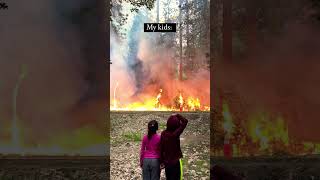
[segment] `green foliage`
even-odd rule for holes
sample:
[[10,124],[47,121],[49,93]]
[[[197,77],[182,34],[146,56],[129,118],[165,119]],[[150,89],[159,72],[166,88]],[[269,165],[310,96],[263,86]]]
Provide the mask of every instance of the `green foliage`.
[[166,128],[166,124],[161,122],[159,124],[159,130],[165,130]]
[[148,8],[150,10],[154,7],[155,1],[156,0],[126,0],[124,1],[128,2],[134,6],[134,9],[133,7],[132,11],[136,11],[137,12],[140,7],[144,6]]
[[130,132],[123,134],[123,136],[127,141],[136,142],[140,142],[142,138],[142,135],[140,133],[134,132]]
[[154,7],[155,1],[156,0],[112,0],[111,2],[110,0],[111,6],[110,11],[111,19],[112,23],[111,24],[118,35],[123,36],[125,35],[121,33],[120,32],[121,27],[126,24],[128,19],[128,14],[122,12],[122,3],[125,2],[129,3],[133,6],[131,10],[132,14],[134,12],[138,12],[140,8],[145,7],[150,10]]
[[201,168],[206,167],[203,165],[207,162],[203,160],[197,160],[195,164],[196,164],[196,166],[199,170],[199,172]]

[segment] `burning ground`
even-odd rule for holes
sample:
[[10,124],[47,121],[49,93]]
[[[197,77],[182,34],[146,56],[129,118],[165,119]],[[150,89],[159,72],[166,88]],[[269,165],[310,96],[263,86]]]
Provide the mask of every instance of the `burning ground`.
[[[146,133],[147,123],[151,120],[157,120],[159,123],[159,132],[165,129],[167,118],[173,113],[169,112],[111,112],[111,163],[110,165],[111,179],[137,179],[135,180],[141,179],[141,169],[139,165],[139,160],[140,146],[142,135]],[[183,161],[184,163],[184,179],[209,179],[209,168],[210,162],[209,157],[210,131],[208,131],[210,123],[209,113],[205,112],[185,112],[181,114],[190,120],[189,121],[188,125],[181,137],[181,144],[184,157]],[[164,171],[162,171],[162,179],[164,179]]]

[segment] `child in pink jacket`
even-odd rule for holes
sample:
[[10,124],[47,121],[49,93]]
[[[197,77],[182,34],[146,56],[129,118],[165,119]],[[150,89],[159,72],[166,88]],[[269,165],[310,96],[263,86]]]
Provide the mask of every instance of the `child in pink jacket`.
[[158,122],[154,120],[153,120],[148,123],[148,134],[143,137],[141,146],[140,157],[140,165],[142,169],[143,173],[143,180],[159,180],[160,178],[160,136],[157,132],[158,128]]

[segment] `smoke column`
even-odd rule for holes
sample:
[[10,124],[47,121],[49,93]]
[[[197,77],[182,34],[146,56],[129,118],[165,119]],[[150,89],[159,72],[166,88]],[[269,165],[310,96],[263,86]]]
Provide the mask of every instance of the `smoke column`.
[[[92,114],[91,119],[82,120],[75,118],[79,104],[90,104],[90,100],[102,98],[101,92],[106,90],[105,82],[106,75],[100,62],[104,62],[102,55],[106,50],[102,48],[100,24],[98,1],[83,0],[79,1],[72,0],[67,2],[60,0],[56,1],[52,0],[46,1],[37,0],[25,1],[18,1],[14,0],[9,2],[9,10],[1,11],[0,22],[0,32],[1,36],[0,49],[0,80],[2,84],[0,91],[0,121],[3,129],[11,123],[13,111],[12,99],[16,83],[19,79],[22,64],[28,67],[28,75],[20,82],[17,97],[17,125],[21,130],[20,136],[24,136],[24,143],[29,144],[45,143],[54,136],[63,132],[72,132],[72,128],[77,128],[89,123],[96,124],[96,115]],[[6,139],[8,130],[1,129],[0,141]]]
[[143,84],[142,83],[143,77],[141,77],[143,68],[143,65],[141,61],[138,57],[138,53],[141,36],[140,35],[144,20],[143,16],[141,12],[138,13],[138,14],[134,16],[134,18],[132,26],[127,36],[128,40],[128,46],[129,48],[127,58],[127,62],[128,66],[131,70],[134,75],[136,82],[135,81],[137,90],[138,89],[137,94],[141,89]]

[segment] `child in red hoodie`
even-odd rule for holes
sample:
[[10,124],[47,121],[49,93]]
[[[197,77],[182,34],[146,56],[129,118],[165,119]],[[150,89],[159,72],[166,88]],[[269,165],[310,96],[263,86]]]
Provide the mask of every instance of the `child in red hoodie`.
[[180,158],[182,158],[183,157],[180,145],[180,136],[186,127],[188,122],[188,120],[179,114],[175,114],[177,115],[171,115],[167,121],[167,128],[161,133],[160,148],[161,152],[160,161],[165,165],[165,169],[166,179],[169,180],[180,180],[182,176],[182,167],[180,167]]

